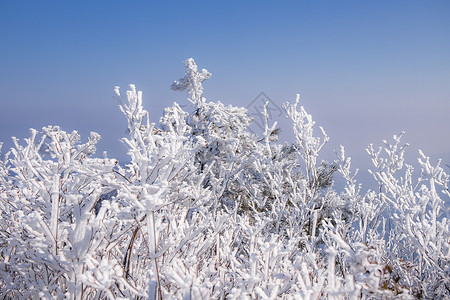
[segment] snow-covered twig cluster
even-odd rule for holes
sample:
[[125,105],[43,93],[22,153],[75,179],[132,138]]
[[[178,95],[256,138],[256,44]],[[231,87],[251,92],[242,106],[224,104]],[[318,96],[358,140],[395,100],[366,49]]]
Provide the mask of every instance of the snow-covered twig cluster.
[[[93,133],[83,145],[77,132],[67,133],[57,127],[45,127],[41,133],[33,130],[23,144],[14,138],[15,146],[0,159],[0,298],[137,299],[335,299],[442,298],[450,296],[450,242],[448,216],[449,201],[448,176],[439,164],[433,166],[424,154],[420,153],[421,174],[414,180],[412,167],[405,164],[399,136],[394,136],[394,142],[377,150],[371,145],[367,150],[377,170],[372,173],[379,186],[379,190],[362,193],[343,146],[333,163],[318,162],[319,153],[329,139],[321,127],[322,138],[315,136],[313,119],[298,102],[285,104],[286,116],[292,121],[295,140],[292,144],[278,144],[276,123],[271,125],[265,109],[265,131],[260,137],[247,130],[252,121],[245,109],[205,101],[201,83],[212,75],[206,70],[199,72],[194,60],[185,61],[186,76],[172,85],[173,90],[187,90],[191,106],[187,112],[177,104],[167,108],[158,123],[152,123],[142,103],[142,95],[132,84],[124,97],[117,86],[115,91],[128,124],[128,136],[122,140],[128,148],[129,162],[121,165],[115,159],[92,157],[100,135]],[[333,176],[342,176],[346,182],[344,190],[338,193],[333,187]]]

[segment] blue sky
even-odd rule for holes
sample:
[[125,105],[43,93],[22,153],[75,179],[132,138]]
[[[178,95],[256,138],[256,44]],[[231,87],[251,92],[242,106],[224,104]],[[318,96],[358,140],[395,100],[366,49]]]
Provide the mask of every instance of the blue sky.
[[[184,75],[183,60],[193,56],[200,68],[207,68],[213,75],[205,84],[207,100],[246,107],[262,90],[277,104],[294,100],[297,93],[302,95],[301,103],[325,129],[332,139],[324,154],[332,159],[332,150],[343,144],[362,167],[369,162],[364,149],[370,142],[380,146],[382,139],[388,139],[402,130],[406,131],[405,141],[411,144],[412,157],[416,157],[417,148],[434,157],[441,157],[450,163],[450,1],[149,1],[40,1],[0,0],[0,140],[10,147],[10,137],[26,138],[28,129],[57,124],[67,131],[77,130],[86,138],[90,131],[99,132],[103,138],[98,151],[108,150],[110,156],[124,158],[127,149],[117,140],[125,135],[126,123],[112,98],[114,85],[124,88],[131,82],[144,92],[144,103],[154,121],[158,120],[164,107],[175,101],[186,105],[185,94],[169,90],[170,83]],[[289,131],[289,125],[282,123],[283,131]]]

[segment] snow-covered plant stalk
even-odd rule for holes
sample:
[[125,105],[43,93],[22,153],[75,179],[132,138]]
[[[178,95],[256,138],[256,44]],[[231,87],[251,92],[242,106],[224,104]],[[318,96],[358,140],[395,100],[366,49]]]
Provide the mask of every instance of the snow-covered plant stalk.
[[297,108],[300,98],[299,93],[294,104],[286,103],[284,106],[288,117],[293,121],[293,131],[295,136],[298,149],[297,150],[299,154],[305,163],[306,176],[311,190],[314,191],[319,184],[317,166],[317,159],[321,150],[329,139],[322,127],[319,127],[323,135],[323,139],[315,136],[313,131],[315,122],[312,120],[312,116],[306,112],[306,111],[302,105],[298,110]]
[[[161,195],[165,193],[165,187],[167,183],[164,179],[158,182],[156,177],[159,171],[157,168],[165,165],[159,166],[157,140],[153,132],[155,125],[150,123],[148,113],[143,109],[142,102],[142,92],[137,92],[134,85],[130,85],[130,89],[127,93],[127,102],[123,101],[119,107],[127,118],[130,138],[124,138],[123,140],[128,146],[134,169],[136,173],[135,184],[130,185],[130,180],[124,181],[123,190],[131,192],[128,196],[139,209],[147,220],[148,246],[151,259],[151,276],[149,286],[149,299],[155,299],[158,293],[158,299],[161,299],[160,283],[158,267],[156,256],[157,241],[156,234],[154,212],[163,204]],[[119,87],[115,87],[116,94],[120,97]],[[140,219],[142,215],[136,216]]]
[[[165,295],[168,288],[176,289],[174,285],[168,282],[172,266],[166,264],[179,256],[187,258],[189,248],[198,245],[203,247],[199,240],[202,232],[201,228],[211,221],[204,215],[198,216],[197,212],[201,214],[208,208],[203,204],[211,204],[209,191],[203,187],[204,178],[209,172],[210,166],[205,167],[199,173],[194,159],[200,148],[205,146],[205,141],[201,136],[195,137],[189,134],[192,129],[186,122],[187,114],[176,104],[172,107],[167,109],[158,126],[150,122],[148,113],[142,108],[142,92],[137,92],[134,86],[130,85],[131,90],[127,92],[127,99],[122,98],[120,108],[128,120],[129,138],[123,138],[124,143],[129,147],[129,154],[131,158],[131,164],[126,167],[118,197],[127,201],[132,205],[137,223],[137,228],[142,227],[141,221],[145,219],[145,223],[148,254],[150,261],[149,268],[150,281],[147,286],[149,299],[162,298],[163,292],[161,284],[165,282]],[[195,99],[202,87],[193,80],[192,84],[186,84],[191,96]],[[135,276],[142,276],[147,274],[134,270]],[[116,86],[116,93],[120,98],[120,91]],[[187,76],[194,74],[187,71]],[[128,258],[134,254],[130,251]],[[185,274],[178,278],[184,277],[189,275]],[[133,249],[131,243],[129,249]]]
[[354,230],[350,233],[352,234],[351,238],[356,242],[360,242],[368,245],[374,243],[376,244],[383,240],[385,233],[385,219],[381,216],[386,206],[379,198],[376,192],[372,191],[368,191],[365,195],[361,195],[361,184],[357,184],[356,177],[358,173],[358,169],[354,172],[351,171],[351,157],[346,157],[344,148],[342,145],[340,152],[336,152],[337,156],[336,164],[337,166],[337,170],[345,180],[346,184],[341,195],[343,199],[350,216],[349,222],[354,224]]

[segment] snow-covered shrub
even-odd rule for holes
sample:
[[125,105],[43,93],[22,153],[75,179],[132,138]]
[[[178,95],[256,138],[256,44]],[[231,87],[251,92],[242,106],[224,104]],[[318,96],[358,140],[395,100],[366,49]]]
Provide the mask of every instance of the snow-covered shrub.
[[[2,163],[2,181],[0,206],[2,215],[1,230],[2,241],[1,254],[1,292],[3,297],[40,298],[62,297],[69,295],[87,295],[96,290],[109,292],[110,277],[121,276],[122,270],[112,262],[116,259],[107,255],[108,240],[120,220],[113,217],[117,212],[117,203],[99,208],[101,196],[111,191],[109,185],[114,175],[111,171],[118,161],[106,158],[90,158],[100,137],[97,133],[93,133],[85,144],[79,144],[80,137],[76,131],[69,134],[56,127],[44,127],[42,135],[33,130],[23,146],[14,138],[15,147],[7,155],[6,161]],[[106,276],[91,276],[88,266],[95,266],[92,272],[101,273],[107,268]]]
[[[425,155],[420,153],[421,175],[414,179],[412,166],[405,165],[399,136],[382,149],[367,148],[376,169],[372,174],[379,185],[379,190],[363,193],[342,147],[333,163],[318,162],[319,153],[329,139],[324,130],[316,137],[314,120],[298,102],[284,104],[286,115],[292,122],[295,139],[292,143],[279,144],[277,124],[270,124],[266,106],[263,112],[266,128],[260,137],[247,128],[253,122],[246,109],[207,101],[203,96],[202,82],[212,75],[206,70],[199,71],[194,61],[187,59],[185,76],[171,85],[174,90],[187,90],[189,103],[186,110],[176,103],[167,108],[158,123],[153,123],[142,103],[142,95],[133,84],[123,97],[118,86],[115,91],[128,124],[128,136],[122,140],[128,148],[129,161],[122,165],[113,159],[92,157],[99,135],[93,133],[84,145],[76,132],[69,134],[56,127],[44,127],[41,133],[33,129],[23,145],[15,138],[15,146],[0,159],[0,294],[2,298],[137,299],[335,299],[442,298],[450,296],[449,270],[449,223],[445,216],[449,207],[448,177],[439,164],[433,166]],[[341,193],[333,189],[333,176],[342,176],[347,184]],[[406,168],[403,178],[398,172]]]
[[[413,166],[404,163],[404,151],[407,145],[400,146],[400,141],[402,134],[394,137],[394,143],[390,144],[385,141],[384,151],[388,157],[382,157],[381,148],[375,150],[371,144],[367,150],[377,171],[372,173],[380,188],[377,197],[386,207],[386,213],[389,217],[390,226],[389,237],[387,243],[388,250],[385,258],[396,272],[394,276],[398,279],[398,283],[410,289],[412,293],[418,297],[439,298],[448,295],[450,286],[450,243],[449,220],[445,217],[448,215],[449,205],[448,201],[450,194],[448,187],[448,176],[440,165],[440,159],[436,165],[432,165],[429,158],[419,151],[420,156],[418,160],[421,168],[421,173],[417,180],[413,178]],[[404,176],[397,176],[397,172],[404,170]]]

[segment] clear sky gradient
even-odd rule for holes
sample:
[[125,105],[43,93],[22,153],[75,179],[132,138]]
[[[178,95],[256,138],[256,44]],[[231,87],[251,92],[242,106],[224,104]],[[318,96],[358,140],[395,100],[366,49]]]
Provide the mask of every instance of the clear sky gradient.
[[[207,68],[213,75],[205,84],[207,100],[246,107],[262,90],[277,104],[295,100],[296,92],[302,95],[301,103],[325,129],[331,138],[325,157],[342,143],[363,168],[369,161],[363,149],[370,143],[380,145],[382,141],[403,130],[407,132],[404,141],[411,144],[412,157],[417,157],[417,148],[434,157],[440,157],[450,163],[450,1],[149,1],[38,1],[0,0],[0,139],[9,149],[11,136],[26,138],[30,127],[38,129],[47,125],[59,125],[66,131],[78,130],[86,139],[90,131],[98,132],[103,138],[98,151],[108,150],[111,157],[125,158],[126,149],[118,140],[126,134],[126,123],[112,97],[114,85],[120,85],[124,91],[129,83],[135,83],[144,94],[144,104],[156,123],[165,107],[175,101],[186,105],[185,94],[169,90],[170,83],[184,75],[182,61],[193,56],[200,68]],[[282,122],[284,132],[290,128]]]

